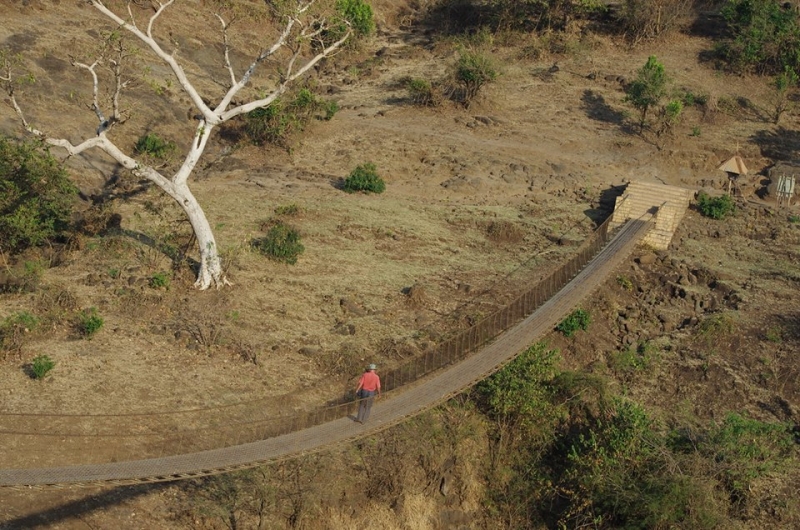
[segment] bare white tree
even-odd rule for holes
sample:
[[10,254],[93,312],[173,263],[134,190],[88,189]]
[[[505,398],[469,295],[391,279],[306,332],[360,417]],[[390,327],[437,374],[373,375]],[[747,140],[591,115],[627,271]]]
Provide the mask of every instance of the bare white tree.
[[[154,35],[154,26],[159,18],[176,0],[154,0],[146,2],[154,11],[144,27],[137,23],[131,3],[140,5],[142,0],[127,1],[127,11],[123,17],[111,9],[101,0],[86,0],[119,28],[132,34],[170,68],[182,90],[188,95],[197,111],[193,141],[180,166],[172,176],[166,176],[154,167],[123,152],[108,135],[124,119],[119,100],[126,85],[120,69],[127,53],[117,39],[110,39],[100,57],[91,64],[71,61],[75,67],[86,70],[93,80],[93,100],[90,106],[100,123],[92,136],[76,145],[66,139],[51,137],[28,122],[15,96],[15,86],[11,60],[5,60],[5,67],[0,79],[6,87],[11,105],[27,130],[51,145],[65,149],[69,155],[76,155],[92,148],[99,148],[137,176],[153,182],[177,202],[187,215],[199,245],[200,267],[195,286],[200,289],[229,284],[223,273],[219,252],[211,226],[187,182],[201,157],[215,128],[236,117],[271,104],[288,89],[292,82],[303,76],[324,58],[339,50],[354,33],[363,32],[363,15],[367,12],[371,24],[371,8],[361,0],[340,0],[336,3],[339,13],[335,22],[312,12],[316,0],[281,0],[282,11],[279,35],[270,46],[263,48],[241,74],[237,74],[230,59],[229,30],[232,18],[228,21],[220,14],[215,14],[221,25],[224,48],[224,62],[229,78],[225,83],[227,90],[215,106],[209,105],[190,80],[173,52],[167,51]],[[281,63],[280,77],[270,92],[245,103],[234,103],[234,99],[249,83],[256,70],[264,61],[279,59]],[[109,66],[114,74],[115,83],[109,116],[104,115],[98,95],[99,83],[96,70],[100,64]],[[351,23],[354,13],[362,18]]]

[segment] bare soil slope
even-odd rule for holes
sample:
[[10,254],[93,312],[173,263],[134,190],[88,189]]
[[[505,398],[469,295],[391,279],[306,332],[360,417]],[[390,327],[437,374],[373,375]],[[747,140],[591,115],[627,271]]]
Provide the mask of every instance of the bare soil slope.
[[[432,40],[424,28],[408,25],[415,15],[404,3],[378,2],[379,33],[359,51],[335,57],[319,71],[313,83],[342,107],[331,122],[315,121],[286,150],[215,141],[192,185],[226,253],[233,287],[218,292],[194,293],[188,266],[172,271],[169,289],[149,287],[151,275],[170,270],[170,259],[143,242],[173,235],[177,242],[187,241],[181,214],[155,191],[108,184],[116,169],[95,152],[68,163],[85,197],[130,194],[111,206],[122,217],[120,234],[84,238],[71,249],[43,256],[53,263],[34,292],[0,294],[0,319],[23,309],[42,316],[53,327],[30,336],[19,354],[5,358],[0,371],[0,412],[110,414],[186,410],[261,398],[276,414],[343,394],[366,361],[389,367],[425,348],[425,341],[463,327],[500,305],[559,261],[603,216],[609,190],[633,179],[720,190],[726,179],[715,167],[738,150],[754,174],[770,165],[782,130],[767,122],[768,92],[762,79],[723,76],[698,60],[711,42],[685,33],[661,44],[630,49],[610,38],[587,36],[568,55],[531,60],[521,52],[525,45],[487,47],[502,67],[502,76],[470,107],[415,108],[408,101],[403,79],[443,75],[455,60],[452,45]],[[596,317],[590,333],[571,341],[550,337],[569,363],[613,375],[645,402],[706,417],[741,409],[763,418],[798,421],[798,367],[791,353],[797,349],[800,224],[788,222],[789,214],[753,195],[763,177],[752,176],[743,185],[746,197],[732,222],[712,222],[690,211],[667,253],[644,251],[586,305]],[[86,75],[69,67],[69,53],[86,60],[98,30],[111,28],[88,7],[70,2],[35,0],[1,3],[0,43],[21,54],[38,79],[18,96],[34,124],[75,141],[93,133],[93,114],[85,108],[92,87]],[[168,518],[173,491],[160,488],[102,493],[82,507],[80,491],[37,493],[0,492],[0,519],[16,526],[160,528],[184,526]],[[681,88],[709,96],[709,108],[691,108],[672,138],[658,140],[637,135],[631,110],[623,102],[622,84],[655,52]],[[156,90],[170,76],[154,61],[150,80],[132,88],[133,120],[115,135],[129,148],[145,132],[154,131],[181,144],[191,138],[186,101],[172,89]],[[295,267],[269,262],[249,249],[263,222],[285,205],[297,205],[301,213],[286,220],[300,229],[306,250]],[[219,46],[187,30],[208,23],[204,18],[165,17],[158,31],[173,31],[199,84],[212,87],[213,65],[220,65]],[[336,186],[357,164],[374,161],[388,188],[378,196],[346,195]],[[613,352],[659,339],[659,361],[651,372],[626,371]],[[735,320],[735,331],[714,344],[697,343],[697,331],[705,318],[720,312]],[[93,340],[79,339],[72,324],[75,312],[95,306],[106,322]],[[38,353],[48,353],[58,365],[44,382],[31,380],[22,367]],[[0,108],[0,131],[22,135],[11,108]],[[0,466],[19,465],[20,453],[3,453]],[[497,226],[512,227],[509,238],[495,238]],[[425,296],[411,301],[406,293],[412,285]],[[782,126],[797,126],[792,115]]]

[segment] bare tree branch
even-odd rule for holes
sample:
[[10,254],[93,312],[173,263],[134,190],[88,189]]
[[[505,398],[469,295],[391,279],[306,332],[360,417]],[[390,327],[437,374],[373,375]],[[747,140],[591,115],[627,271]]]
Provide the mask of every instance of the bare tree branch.
[[222,25],[223,40],[224,48],[224,58],[225,64],[230,76],[230,86],[234,86],[236,83],[236,77],[231,64],[230,59],[230,52],[229,39],[227,30],[229,26],[219,14],[214,15],[218,18]]
[[172,54],[168,54],[152,37],[152,22],[175,0],[171,0],[165,4],[159,4],[159,8],[148,24],[148,34],[143,33],[140,29],[124,20],[106,7],[101,0],[90,0],[91,4],[121,27],[132,33],[143,42],[149,46],[154,53],[170,66],[179,83],[207,122],[214,124],[220,123],[219,118],[204,102],[197,91],[188,79],[185,73]]
[[[265,98],[261,99],[239,106],[220,115],[221,121],[226,121],[232,118],[249,112],[258,108],[264,107],[270,104],[279,96],[286,91],[290,83],[303,75],[320,61],[327,57],[340,48],[353,32],[349,29],[343,37],[326,48],[308,61],[305,65],[290,76],[286,76],[274,92]],[[233,97],[234,91],[232,95],[229,91],[225,98]]]
[[91,74],[93,82],[93,93],[92,104],[88,106],[96,115],[100,124],[97,131],[98,136],[104,129],[104,122],[107,127],[107,121],[101,110],[98,99],[98,77],[95,70],[100,61],[99,59],[94,62],[90,65],[78,62],[71,58],[71,63],[73,66],[87,70]]
[[173,0],[168,0],[166,4],[162,4],[158,2],[159,7],[154,15],[150,19],[147,30],[147,34],[152,40],[152,29],[154,24],[156,20],[164,11],[168,7],[175,1]]

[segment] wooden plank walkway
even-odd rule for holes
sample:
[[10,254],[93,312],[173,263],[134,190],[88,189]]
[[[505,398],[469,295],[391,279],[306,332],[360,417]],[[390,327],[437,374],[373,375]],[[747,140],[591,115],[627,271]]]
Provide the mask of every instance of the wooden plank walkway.
[[366,436],[415,416],[441,403],[488,376],[551,331],[556,324],[601,284],[630,253],[652,226],[650,219],[629,221],[583,270],[553,297],[523,321],[500,336],[480,351],[455,364],[412,385],[390,397],[375,402],[369,423],[362,425],[347,417],[280,436],[250,443],[200,452],[149,459],[64,467],[0,470],[0,487],[35,487],[69,484],[93,485],[102,484],[126,484],[175,480],[183,478],[216,474],[255,466],[308,453],[317,452],[335,445]]

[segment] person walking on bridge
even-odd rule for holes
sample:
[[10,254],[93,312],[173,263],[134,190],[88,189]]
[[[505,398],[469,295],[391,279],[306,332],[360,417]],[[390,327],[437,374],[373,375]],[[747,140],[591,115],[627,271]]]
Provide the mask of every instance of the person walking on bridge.
[[365,423],[369,417],[371,408],[376,395],[379,397],[381,392],[381,384],[379,376],[375,372],[376,368],[376,364],[370,364],[359,380],[356,390],[356,394],[360,399],[358,413],[356,419],[359,423]]

